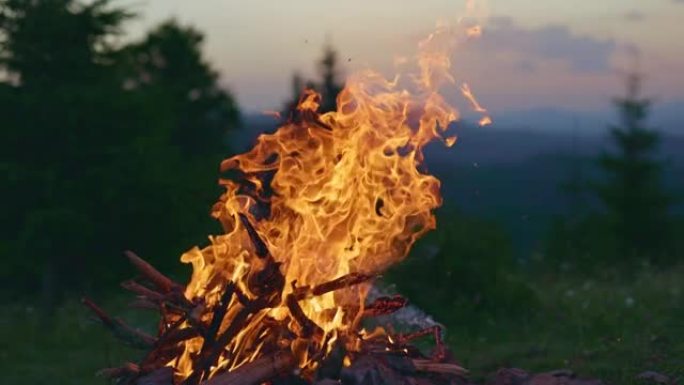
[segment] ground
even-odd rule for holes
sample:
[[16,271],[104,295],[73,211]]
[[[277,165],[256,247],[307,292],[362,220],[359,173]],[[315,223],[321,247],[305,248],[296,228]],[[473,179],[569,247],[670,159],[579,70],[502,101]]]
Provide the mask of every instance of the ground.
[[[600,378],[611,384],[638,384],[635,375],[650,369],[684,381],[684,267],[664,271],[645,269],[632,280],[586,280],[575,278],[559,278],[532,284],[541,302],[530,316],[492,319],[476,333],[460,332],[454,325],[449,328],[447,335],[452,351],[472,372],[473,378],[481,380],[501,366],[523,368],[529,371],[540,371],[569,368],[584,376]],[[34,306],[27,304],[6,304],[2,306],[1,340],[4,346],[0,351],[0,371],[4,384],[89,384],[106,383],[105,379],[95,377],[95,372],[102,367],[114,366],[127,359],[135,358],[138,352],[124,347],[99,326],[89,320],[90,315],[73,299],[64,305],[48,319]],[[103,301],[106,308],[139,326],[151,325],[153,318],[125,307],[123,296]]]
[[614,279],[603,281],[569,278],[546,282],[533,282],[534,289],[541,300],[540,308],[521,321],[493,320],[477,335],[463,335],[452,329],[449,336],[451,346],[467,367],[471,368],[477,377],[503,366],[513,366],[532,371],[540,371],[569,368],[581,375],[599,378],[613,384],[625,384],[638,383],[634,376],[648,370],[664,373],[675,379],[684,380],[684,281],[684,266],[666,271],[655,271],[646,268],[632,280]]

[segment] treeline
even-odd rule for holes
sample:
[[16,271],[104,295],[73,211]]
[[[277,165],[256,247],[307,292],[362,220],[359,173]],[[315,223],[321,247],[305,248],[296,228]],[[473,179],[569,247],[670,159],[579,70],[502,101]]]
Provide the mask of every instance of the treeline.
[[172,20],[160,24],[138,41],[124,42],[123,27],[134,15],[127,10],[110,4],[109,0],[84,1],[70,0],[0,0],[0,111],[2,130],[3,220],[0,250],[3,256],[2,288],[13,294],[42,292],[47,304],[54,303],[64,291],[111,287],[123,271],[130,273],[120,252],[131,248],[168,271],[179,267],[178,256],[185,248],[202,241],[211,232],[208,211],[220,191],[216,184],[218,161],[228,153],[227,132],[240,124],[240,114],[231,94],[219,86],[219,77],[202,55],[202,33]]

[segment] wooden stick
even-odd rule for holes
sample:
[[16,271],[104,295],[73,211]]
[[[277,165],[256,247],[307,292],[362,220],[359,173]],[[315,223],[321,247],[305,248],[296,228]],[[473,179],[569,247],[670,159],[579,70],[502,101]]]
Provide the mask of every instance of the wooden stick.
[[375,276],[358,273],[351,273],[327,282],[317,285],[312,288],[308,286],[304,286],[296,288],[294,293],[297,299],[300,300],[311,297],[318,296],[334,291],[347,287],[353,286],[370,280]]
[[265,243],[261,238],[245,214],[239,213],[239,218],[242,224],[245,228],[254,246],[255,250],[255,254],[261,259],[265,258],[270,255],[270,253]]
[[129,280],[122,283],[121,282],[121,286],[125,289],[144,297],[148,299],[156,302],[160,302],[164,300],[165,296],[157,291],[150,289],[132,280]]
[[220,301],[213,311],[213,316],[208,330],[207,337],[208,340],[213,341],[217,334],[220,326],[225,316],[229,304],[232,299],[236,286],[233,282],[228,282],[225,287],[222,294]]
[[178,328],[171,330],[163,335],[160,339],[160,343],[157,344],[157,346],[168,345],[172,345],[179,342],[202,335],[199,331],[194,328],[189,327],[180,329]]
[[273,355],[261,357],[232,371],[220,374],[207,381],[203,382],[202,385],[259,385],[279,375],[294,369],[296,361],[293,355],[288,351],[280,351]]
[[295,320],[299,325],[301,329],[299,337],[305,338],[309,338],[313,335],[319,335],[322,337],[323,333],[323,329],[310,319],[306,316],[303,310],[299,304],[297,298],[293,294],[289,294],[286,299],[286,303],[289,310],[291,314]]
[[145,309],[159,311],[160,307],[160,305],[146,298],[137,298],[129,303],[129,306],[133,308],[141,309]]
[[442,330],[440,326],[436,325],[430,327],[419,330],[418,331],[403,335],[400,335],[398,338],[400,344],[404,344],[417,338],[432,334],[435,342],[435,352],[433,355],[433,361],[440,361],[444,359],[445,353],[445,347],[443,343],[441,334]]
[[464,376],[470,372],[468,370],[456,364],[450,363],[445,363],[435,362],[430,360],[424,359],[412,359],[413,366],[419,371],[448,374]]
[[389,314],[393,313],[406,306],[408,302],[407,299],[399,295],[397,295],[390,297],[380,297],[368,305],[364,308],[363,317],[375,317]]
[[260,236],[245,214],[239,212],[238,217],[245,228],[254,247],[256,256],[260,259],[265,261],[265,264],[261,270],[250,273],[248,280],[249,290],[258,295],[267,295],[275,292],[282,291],[285,281],[280,269],[280,263],[275,261],[272,256],[265,243]]
[[[215,349],[214,343],[220,327],[224,319],[228,306],[232,299],[236,286],[233,282],[228,282],[223,291],[220,301],[215,308],[213,312],[213,316],[201,348],[199,357],[208,357],[211,353],[211,349]],[[203,367],[196,368],[195,371],[200,371],[197,377],[200,378],[204,377],[207,373],[208,368],[205,364]],[[192,381],[196,381],[194,377]]]
[[164,293],[168,293],[174,289],[182,289],[181,285],[177,284],[154,268],[154,267],[131,251],[125,251],[124,253],[132,264],[147,278]]
[[242,306],[245,307],[250,303],[250,300],[244,292],[236,285],[234,285],[234,293],[236,297]]
[[262,297],[251,302],[237,313],[228,327],[218,338],[213,341],[207,341],[208,345],[207,355],[199,358],[196,362],[196,367],[193,372],[186,381],[186,385],[193,385],[199,383],[204,373],[208,371],[210,367],[215,365],[223,350],[241,329],[250,317],[266,307],[269,303],[268,298]]
[[285,279],[280,270],[280,263],[277,262],[269,255],[264,259],[265,263],[261,270],[250,271],[247,280],[247,284],[250,291],[258,296],[270,296],[275,293],[279,294],[281,293],[285,283]]
[[315,286],[312,290],[312,295],[317,296],[333,291],[343,288],[353,286],[367,281],[373,278],[373,276],[359,273],[351,273],[346,275],[325,283]]
[[131,327],[119,319],[111,317],[100,308],[93,302],[87,298],[83,298],[82,303],[94,312],[103,324],[112,331],[114,335],[133,346],[138,348],[145,349],[151,348],[156,342],[155,338],[141,331]]
[[135,385],[172,385],[173,383],[174,372],[173,368],[164,366],[159,368],[158,368],[143,376],[136,379]]

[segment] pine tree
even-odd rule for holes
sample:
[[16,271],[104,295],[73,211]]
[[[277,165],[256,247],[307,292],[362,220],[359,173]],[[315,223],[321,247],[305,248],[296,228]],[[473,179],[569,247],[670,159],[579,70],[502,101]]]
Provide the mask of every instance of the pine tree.
[[235,128],[239,122],[239,112],[231,94],[220,86],[219,75],[205,59],[202,50],[204,35],[198,30],[190,26],[183,26],[173,19],[159,24],[141,41],[130,45],[124,50],[127,58],[126,87],[132,92],[146,97],[158,106],[162,106],[160,113],[171,115],[169,130],[171,134],[171,141],[186,155],[194,156],[217,155],[216,163],[226,153],[226,135],[229,130]]
[[337,106],[336,101],[337,96],[343,87],[339,80],[338,57],[337,53],[330,45],[326,45],[324,49],[324,53],[322,58],[319,63],[319,70],[321,79],[321,83],[318,85],[318,89],[322,96],[320,112],[335,111]]
[[611,152],[606,152],[599,158],[599,164],[606,177],[605,182],[596,186],[598,195],[607,212],[609,225],[621,258],[648,258],[655,261],[667,254],[671,238],[671,228],[669,214],[670,198],[662,186],[661,177],[665,164],[656,156],[661,135],[646,125],[651,101],[641,97],[641,76],[634,73],[627,78],[627,96],[614,100],[621,119],[621,125],[610,127],[610,133],[615,149]]
[[304,80],[299,73],[295,73],[292,78],[292,88],[293,94],[291,98],[284,103],[284,110],[281,114],[285,120],[292,118],[293,113],[297,106],[300,98],[304,89],[312,89],[318,92],[321,96],[319,112],[323,113],[337,110],[337,97],[345,85],[339,80],[340,72],[337,51],[329,44],[324,47],[322,58],[318,62],[318,73],[320,77],[318,81]]

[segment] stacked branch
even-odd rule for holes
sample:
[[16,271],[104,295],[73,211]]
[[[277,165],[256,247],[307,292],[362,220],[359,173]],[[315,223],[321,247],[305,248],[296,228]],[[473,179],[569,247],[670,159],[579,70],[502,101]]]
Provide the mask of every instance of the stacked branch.
[[[89,308],[106,327],[127,344],[148,351],[139,363],[126,363],[120,367],[104,369],[100,373],[123,384],[156,385],[179,383],[194,385],[260,384],[278,378],[284,378],[297,372],[297,362],[292,345],[295,339],[307,341],[316,346],[325,346],[329,341],[323,339],[323,328],[308,318],[298,302],[373,280],[373,276],[354,273],[314,286],[293,286],[292,292],[282,299],[285,280],[278,264],[271,255],[266,245],[244,214],[239,219],[253,244],[255,256],[261,261],[259,270],[250,273],[247,284],[250,296],[243,292],[236,283],[229,281],[223,286],[220,299],[212,306],[207,306],[202,298],[186,299],[184,287],[163,274],[133,252],[127,251],[125,255],[140,274],[140,279],[125,281],[121,286],[136,295],[134,306],[159,310],[161,316],[156,337],[129,326],[122,320],[112,317],[90,300],[83,298],[83,304]],[[439,328],[430,328],[392,339],[382,335],[365,340],[358,336],[362,349],[343,353],[348,358],[394,356],[401,357],[411,369],[411,375],[427,375],[437,379],[463,375],[466,370],[453,363],[443,362],[445,357]],[[254,359],[231,370],[213,373],[223,355],[227,354],[227,348],[252,319],[263,310],[285,305],[297,329],[290,330],[289,323],[265,317],[260,321],[273,334]],[[390,314],[404,307],[408,301],[399,296],[378,298],[361,309],[348,309],[359,314],[361,318]],[[185,378],[168,366],[184,352],[181,342],[198,337],[202,338],[201,349],[192,358],[192,372]],[[436,346],[433,357],[425,357],[408,344],[412,340],[426,335],[434,335]],[[322,349],[311,357],[322,365],[327,358]],[[239,309],[234,311],[231,318],[227,319],[230,304],[239,304]]]

